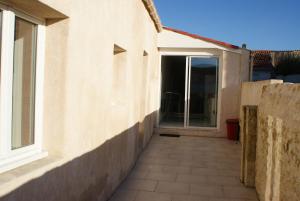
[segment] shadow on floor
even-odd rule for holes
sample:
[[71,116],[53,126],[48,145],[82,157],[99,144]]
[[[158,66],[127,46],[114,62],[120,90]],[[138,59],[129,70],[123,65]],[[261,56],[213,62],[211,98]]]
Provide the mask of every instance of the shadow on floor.
[[135,167],[131,173],[118,189],[110,201],[207,201],[257,201],[256,193],[254,189],[244,187],[239,178],[240,172],[240,153],[241,149],[240,144],[221,138],[193,137],[182,136],[180,137],[163,137],[154,135],[146,149],[144,150]]
[[[84,154],[61,166],[51,170],[43,175],[24,184],[10,193],[0,198],[1,201],[82,201],[104,201],[108,199],[117,187],[124,179],[128,174],[134,165],[140,153],[150,139],[153,132],[153,128],[156,117],[156,111],[146,116],[142,123],[138,123],[114,137],[108,140],[96,149]],[[18,171],[16,169],[11,171]]]

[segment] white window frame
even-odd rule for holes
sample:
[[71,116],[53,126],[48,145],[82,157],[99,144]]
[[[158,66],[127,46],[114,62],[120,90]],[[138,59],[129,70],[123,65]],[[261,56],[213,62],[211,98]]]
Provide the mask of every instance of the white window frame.
[[[2,28],[0,36],[1,36],[1,59],[0,98],[0,173],[39,159],[47,156],[47,152],[42,150],[43,117],[43,90],[44,74],[45,40],[45,22],[39,19],[36,19],[19,11],[14,10],[4,5],[0,4],[0,8],[2,15]],[[13,68],[14,46],[15,17],[18,17],[27,21],[34,23],[37,27],[36,59],[35,88],[35,105],[34,128],[34,144],[13,150],[11,145],[12,131],[12,104],[13,82]]]

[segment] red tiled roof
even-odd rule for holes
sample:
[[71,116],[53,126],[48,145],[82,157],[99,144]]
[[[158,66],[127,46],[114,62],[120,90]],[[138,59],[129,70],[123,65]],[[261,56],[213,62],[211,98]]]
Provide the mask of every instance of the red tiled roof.
[[239,49],[240,47],[237,46],[229,43],[224,42],[209,38],[194,34],[192,34],[187,32],[172,28],[167,27],[163,27],[163,29],[177,33],[194,38],[194,39],[198,39],[203,40],[207,42],[213,43],[219,45],[229,48],[235,49]]
[[289,53],[300,54],[300,50],[272,50],[264,49],[261,49],[257,50],[251,50],[251,54],[254,54],[260,52],[265,52],[272,53],[270,52],[279,53]]
[[[274,63],[275,66],[277,62],[279,57],[286,54],[293,55],[299,55],[300,57],[300,50],[294,50],[282,51],[264,50],[253,50],[255,51],[251,51],[251,56],[253,59],[253,68],[274,68],[273,63],[274,61],[275,65]],[[272,62],[273,58],[275,60]]]
[[253,66],[254,68],[259,67],[273,67],[272,62],[272,57],[271,55],[272,51],[268,50],[259,50],[257,51],[251,51],[251,55],[253,58]]

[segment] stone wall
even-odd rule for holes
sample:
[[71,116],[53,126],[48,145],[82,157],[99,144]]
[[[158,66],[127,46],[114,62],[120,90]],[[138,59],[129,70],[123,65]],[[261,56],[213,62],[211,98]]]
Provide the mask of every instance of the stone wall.
[[256,124],[257,114],[257,107],[261,100],[261,96],[263,87],[269,85],[278,83],[282,83],[282,80],[265,80],[267,81],[249,82],[244,82],[241,87],[240,110],[239,118],[240,122],[240,141],[242,145],[241,166],[241,172],[240,179],[246,186],[250,187],[254,187],[255,179],[254,180],[255,170],[256,146],[256,142],[257,128]]
[[[269,83],[262,86],[262,82],[252,82],[244,85],[242,91],[242,104],[252,104],[252,106],[241,105],[243,118],[241,119],[242,133],[243,138],[241,142],[243,146],[242,167],[241,180],[248,186],[254,182],[251,178],[255,174],[255,185],[260,201],[298,201],[300,196],[300,129],[299,125],[300,121],[300,85],[292,84],[275,84]],[[258,106],[257,115],[252,111],[256,104]],[[252,138],[255,136],[257,137],[257,142]],[[254,91],[259,91],[260,93],[250,93]],[[255,169],[253,166],[253,161],[255,161]],[[253,96],[251,102],[251,98],[245,98]]]
[[256,187],[260,201],[298,201],[300,196],[300,129],[299,125],[300,121],[300,85],[288,84],[278,84],[266,86],[263,89],[261,101],[259,105],[258,116],[258,133],[256,159]]
[[254,187],[255,185],[255,170],[256,152],[257,130],[257,106],[244,106],[243,109],[244,117],[243,122],[244,122],[242,130],[243,130],[243,136],[244,142],[242,148],[243,148],[242,153],[243,153],[242,157],[241,166],[241,181],[248,187]]

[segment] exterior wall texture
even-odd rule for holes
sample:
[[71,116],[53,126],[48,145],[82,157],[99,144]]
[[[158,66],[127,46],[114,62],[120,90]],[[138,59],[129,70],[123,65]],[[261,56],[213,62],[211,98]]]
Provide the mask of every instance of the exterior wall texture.
[[268,85],[282,83],[282,80],[265,80],[267,81],[251,82],[245,82],[242,84],[240,104],[240,141],[242,145],[241,168],[241,180],[246,186],[251,187],[255,187],[255,169],[256,153],[257,131],[257,108],[261,100],[262,91],[263,87]]
[[250,82],[245,82],[243,83],[241,88],[240,109],[239,108],[240,124],[241,132],[240,136],[241,136],[240,140],[243,146],[243,135],[244,137],[243,129],[246,122],[244,122],[244,106],[258,106],[261,100],[262,91],[263,87],[268,85],[275,84],[279,84],[284,82],[281,80],[268,80],[264,81]]
[[[140,152],[146,145],[152,134],[159,102],[154,98],[158,96],[159,60],[159,54],[157,48],[157,30],[142,1],[138,0],[119,0],[109,1],[89,0],[88,2],[79,0],[42,0],[43,3],[64,13],[69,18],[56,22],[49,23],[46,27],[46,45],[44,103],[44,121],[43,146],[50,155],[46,158],[2,174],[3,183],[0,187],[0,200],[23,200],[40,201],[46,198],[50,201],[66,200],[106,200],[125,177],[133,166]],[[127,51],[114,55],[114,43]]]
[[[242,162],[242,169],[241,178],[245,185],[253,184],[253,179],[248,180],[247,177],[255,175],[255,187],[260,201],[298,201],[300,196],[299,182],[300,176],[299,150],[300,144],[299,127],[300,117],[299,119],[300,88],[300,84],[284,84],[279,80],[270,80],[268,81],[254,82],[244,83],[242,89],[241,107],[243,116],[241,123],[241,135],[245,137],[241,140],[243,149]],[[258,108],[257,112],[249,113],[250,109]],[[253,162],[255,162],[255,168],[253,168]]]
[[243,139],[241,167],[241,181],[248,187],[254,187],[255,185],[255,171],[256,153],[257,131],[257,106],[244,106],[243,109],[243,113],[244,115],[242,132],[243,136],[242,137]]
[[222,84],[221,106],[221,116],[220,131],[222,136],[226,136],[226,119],[239,118],[239,107],[240,103],[241,87],[242,81],[248,81],[240,78],[247,77],[247,70],[244,70],[249,68],[249,65],[241,65],[243,60],[243,55],[227,51],[224,51],[223,56]]
[[256,187],[260,201],[268,201],[272,200],[279,201],[295,201],[299,200],[300,194],[299,182],[300,176],[300,134],[299,124],[300,120],[299,114],[300,110],[300,85],[296,84],[277,84],[264,87],[258,113],[258,132],[257,149],[256,153],[257,157],[256,162]]

